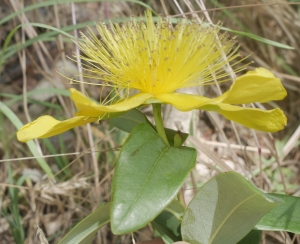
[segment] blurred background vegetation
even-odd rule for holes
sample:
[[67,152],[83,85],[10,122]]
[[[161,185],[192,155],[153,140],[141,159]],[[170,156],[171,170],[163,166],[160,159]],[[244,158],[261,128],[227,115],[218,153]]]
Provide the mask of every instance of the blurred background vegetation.
[[[197,188],[218,172],[216,165],[219,163],[210,161],[211,155],[216,156],[238,172],[247,177],[258,186],[268,192],[282,193],[299,196],[300,120],[300,4],[298,0],[205,0],[139,0],[120,1],[81,0],[2,0],[0,4],[0,186],[0,243],[56,243],[79,221],[104,202],[110,201],[111,180],[118,152],[127,134],[114,128],[108,121],[102,121],[89,127],[81,127],[52,138],[33,141],[26,145],[17,141],[15,134],[18,128],[44,114],[49,114],[58,119],[70,118],[75,111],[74,107],[69,98],[68,88],[77,87],[57,72],[71,78],[78,75],[77,64],[69,59],[76,48],[70,37],[74,35],[74,30],[85,32],[85,25],[94,26],[95,22],[102,21],[120,22],[132,16],[142,16],[146,8],[152,8],[155,15],[159,14],[176,18],[193,18],[197,21],[214,23],[223,22],[223,27],[232,30],[231,36],[235,36],[241,45],[240,51],[243,56],[251,55],[245,62],[255,61],[248,68],[264,67],[270,70],[281,79],[288,92],[287,98],[283,101],[264,104],[265,108],[281,107],[288,118],[288,124],[282,132],[272,134],[256,132],[232,123],[213,113],[194,112],[183,114],[165,105],[165,122],[167,126],[186,131],[198,138],[193,143],[199,151],[197,166],[183,187],[186,203],[191,199]],[[108,225],[96,235],[95,243],[132,243],[132,235],[113,236]],[[300,237],[288,233],[274,232],[265,232],[262,243],[300,243]],[[150,240],[157,234],[150,225],[133,234],[136,241]],[[96,100],[108,93],[93,85],[85,85],[85,91]],[[201,88],[201,93],[212,97],[217,95],[217,88],[212,86]],[[222,92],[226,90],[231,83],[221,83]],[[143,108],[144,112],[151,118],[150,108]],[[264,105],[254,104],[260,108]]]

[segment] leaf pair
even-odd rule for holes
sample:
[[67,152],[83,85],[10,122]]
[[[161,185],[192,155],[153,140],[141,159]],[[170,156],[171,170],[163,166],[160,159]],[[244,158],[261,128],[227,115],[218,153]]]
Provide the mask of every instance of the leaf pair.
[[[184,209],[177,201],[173,201],[161,214],[152,221],[152,225],[158,230],[166,243],[172,243],[183,239],[191,243],[229,243],[248,244],[256,244],[260,243],[261,230],[269,230],[288,231],[300,234],[300,213],[298,210],[300,207],[300,197],[295,197],[276,194],[267,194],[263,193],[237,173],[231,172],[220,174],[213,178],[200,189],[184,214],[183,220],[181,223],[181,216],[183,215]],[[60,244],[81,244],[91,243],[97,230],[110,221],[110,203],[106,203],[88,216],[70,231],[60,242]],[[242,198],[238,199],[235,195],[237,189],[251,194],[252,198],[245,194]],[[262,202],[264,211],[269,212],[256,224],[262,211],[259,207]],[[194,226],[192,229],[188,228],[191,216],[194,220]],[[247,227],[249,232],[251,228],[257,228],[249,233],[240,241],[239,241],[247,232]],[[277,200],[273,197],[283,200],[282,204],[276,205]],[[229,199],[233,199],[233,204],[222,204],[222,202],[230,202]],[[209,209],[199,207],[206,203]],[[219,201],[210,202],[211,198],[219,199]],[[214,218],[204,218],[209,215],[214,214]],[[250,199],[255,199],[258,201],[253,203]],[[238,220],[234,221],[236,216],[238,216]],[[201,228],[204,222],[205,227]],[[139,218],[144,218],[142,214]],[[253,225],[248,225],[250,221]],[[231,191],[232,187],[236,189]],[[209,237],[206,233],[210,233]],[[200,241],[206,238],[203,242]]]
[[[225,243],[254,244],[259,243],[261,232],[258,230],[285,230],[300,233],[300,214],[296,212],[300,205],[299,198],[286,196],[265,194],[258,189],[240,175],[234,172],[223,173],[216,176],[202,186],[183,214],[184,209],[178,202],[173,200],[190,171],[195,165],[196,153],[194,149],[180,146],[177,142],[176,147],[166,145],[149,123],[145,116],[138,111],[133,110],[125,114],[120,118],[112,119],[112,123],[126,131],[131,132],[120,153],[113,181],[113,197],[112,202],[100,207],[76,226],[60,243],[90,243],[98,229],[110,220],[113,234],[122,234],[132,232],[146,225],[150,222],[160,233],[166,244],[182,240],[192,243]],[[169,130],[168,139],[173,141],[171,145],[175,144],[176,132]],[[276,198],[282,198],[285,202],[277,206],[280,201]],[[181,139],[181,143],[187,138],[186,133]],[[256,226],[257,230],[250,231]]]
[[[173,201],[159,216],[152,221],[152,225],[158,230],[166,243],[172,243],[183,239],[192,243],[229,243],[248,244],[256,244],[260,243],[261,230],[269,230],[288,231],[300,234],[300,213],[298,210],[300,207],[300,197],[295,197],[276,194],[267,194],[263,193],[237,173],[231,172],[220,174],[213,178],[200,189],[184,214],[183,220],[181,223],[181,216],[183,215],[184,209],[177,201]],[[61,240],[59,244],[83,244],[91,243],[97,230],[110,221],[110,203],[106,203],[88,216],[76,226]],[[230,192],[231,186],[244,192],[249,192],[252,198],[246,195],[242,198],[238,200],[235,196],[236,190]],[[259,203],[262,203],[264,211],[268,211],[272,208],[258,223],[256,223],[261,212]],[[191,231],[188,229],[189,219],[191,215],[194,220],[194,226]],[[249,233],[240,241],[238,240],[247,233],[246,226],[249,232],[251,228],[256,228],[259,230],[253,230]],[[232,198],[234,204],[220,204]],[[277,200],[273,197],[283,200],[282,204],[276,205]],[[205,218],[205,214],[210,215],[214,214],[214,218]],[[210,208],[200,208],[205,202]],[[209,202],[212,198],[218,198],[220,201]],[[257,202],[252,203],[251,199],[257,199]],[[234,220],[236,216],[240,218],[236,221]],[[208,237],[206,233],[207,231],[211,234]],[[202,229],[203,222],[206,226]],[[200,241],[206,238],[205,242]],[[218,182],[223,184],[218,186]],[[139,218],[144,218],[142,214]],[[220,228],[212,228],[218,226]],[[237,232],[235,228],[239,228]],[[248,224],[251,221],[252,225]]]

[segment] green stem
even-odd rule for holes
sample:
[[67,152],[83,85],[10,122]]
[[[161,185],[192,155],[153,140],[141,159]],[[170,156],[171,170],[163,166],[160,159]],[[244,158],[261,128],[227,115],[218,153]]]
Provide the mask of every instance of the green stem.
[[161,108],[161,104],[152,104],[154,118],[156,126],[157,133],[158,133],[160,137],[164,140],[167,145],[170,145],[165,132],[162,119]]

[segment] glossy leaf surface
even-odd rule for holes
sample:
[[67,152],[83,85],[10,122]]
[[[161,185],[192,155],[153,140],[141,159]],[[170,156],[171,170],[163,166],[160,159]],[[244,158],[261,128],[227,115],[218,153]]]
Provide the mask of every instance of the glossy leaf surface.
[[114,234],[122,234],[134,231],[143,227],[154,219],[173,200],[188,174],[195,165],[196,157],[196,153],[195,149],[186,147],[175,147],[167,146],[161,138],[149,124],[145,123],[137,126],[132,132],[123,146],[119,156],[113,179],[113,195],[111,217],[111,226]]
[[165,128],[166,135],[170,144],[170,145],[174,145],[176,147],[180,146],[185,142],[189,135],[189,134],[180,131],[176,131],[171,129]]
[[144,123],[148,121],[146,117],[143,113],[136,109],[133,109],[128,111],[119,117],[115,118],[109,120],[110,124],[118,128],[119,129],[129,133],[138,125],[142,123]]
[[185,210],[184,206],[178,201],[177,200],[173,200],[165,209],[167,211],[168,211],[174,215],[177,219],[181,220],[184,214]]
[[300,197],[291,196],[278,194],[268,194],[284,201],[273,209],[260,220],[255,227],[261,230],[266,230],[287,231],[295,233],[300,234]]
[[161,234],[161,236],[165,243],[169,243],[171,244],[177,241],[181,241],[180,224],[181,224],[179,220],[171,213],[167,211],[164,211],[160,214],[151,222],[153,227]]
[[261,230],[251,230],[242,240],[237,243],[238,244],[260,244],[261,240],[262,232]]
[[93,240],[96,233],[101,227],[109,222],[110,218],[110,203],[107,203],[101,206],[89,215],[86,217],[73,228],[58,244],[87,244],[92,243]]
[[278,204],[279,200],[262,192],[243,177],[237,173],[233,172],[225,172],[214,177],[203,186],[199,190],[189,205],[183,217],[181,231],[183,240],[190,243],[213,244],[236,243],[249,233],[258,221],[268,212]]
[[[142,123],[147,123],[153,128],[152,124],[142,112],[136,109],[133,109],[128,111],[120,116],[116,118],[113,118],[109,120],[110,124],[118,128],[119,129],[129,133],[138,125]],[[171,146],[172,145],[179,146],[183,144],[186,140],[188,136],[188,134],[183,132],[176,131],[171,129],[165,128],[166,135]],[[177,137],[177,141],[181,141],[179,142],[175,142],[175,141]]]

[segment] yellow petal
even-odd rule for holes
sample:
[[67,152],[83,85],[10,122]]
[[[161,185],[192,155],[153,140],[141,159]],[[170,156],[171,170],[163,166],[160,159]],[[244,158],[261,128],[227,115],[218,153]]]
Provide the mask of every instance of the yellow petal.
[[258,68],[253,71],[249,71],[244,75],[238,77],[229,90],[220,97],[223,99],[222,103],[235,104],[245,104],[255,102],[260,102],[262,103],[274,100],[282,100],[287,94],[286,90],[282,85],[280,79],[276,78],[271,72],[266,69],[262,68]]
[[165,94],[155,95],[155,98],[161,101],[162,102],[167,103],[172,105],[176,108],[181,111],[189,111],[195,109],[197,109],[202,106],[209,104],[215,104],[219,103],[219,98],[214,99],[210,99],[202,96],[190,94],[172,93],[170,94]]
[[40,117],[34,121],[22,127],[17,133],[17,137],[19,141],[24,142],[25,142],[32,139],[39,138],[45,138],[53,136],[64,132],[73,128],[77,126],[79,126],[92,122],[97,121],[98,118],[88,118],[84,116],[79,116],[68,119],[63,121],[59,121],[50,116],[42,116]]
[[263,110],[255,108],[247,108],[225,104],[221,104],[217,105],[210,105],[200,108],[209,111],[215,111],[221,114],[228,119],[236,122],[250,128],[261,131],[270,132],[276,132],[283,129],[287,122],[287,119],[283,112],[278,108],[271,110]]
[[151,98],[154,96],[152,94],[140,93],[132,96],[125,100],[115,104],[111,105],[106,105],[108,106],[101,105],[91,100],[78,91],[74,89],[70,89],[71,95],[71,99],[73,100],[78,111],[75,115],[78,116],[85,116],[98,117],[103,115],[107,113],[116,113],[130,110],[139,106],[144,103],[147,99]]

